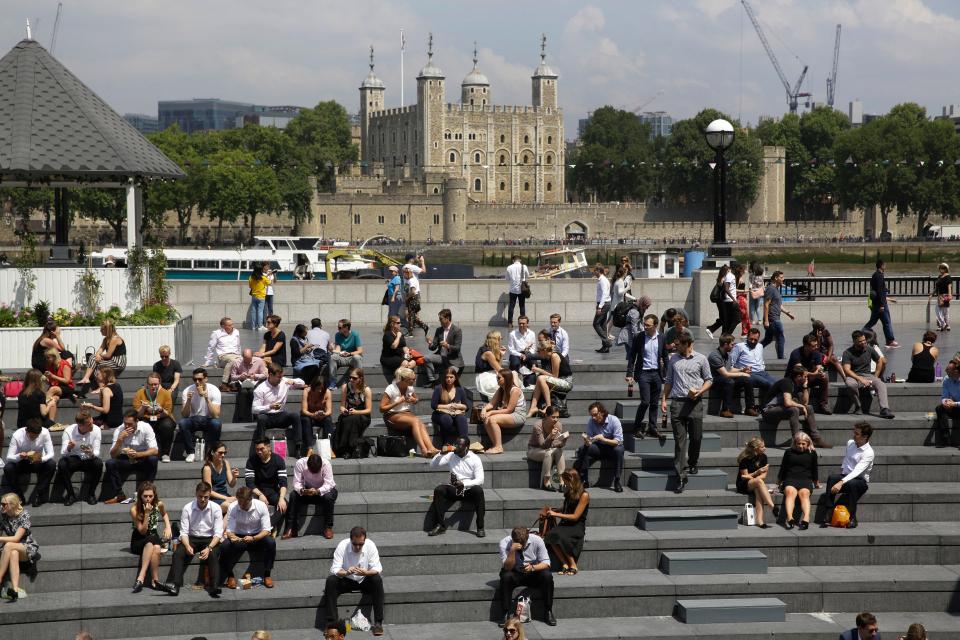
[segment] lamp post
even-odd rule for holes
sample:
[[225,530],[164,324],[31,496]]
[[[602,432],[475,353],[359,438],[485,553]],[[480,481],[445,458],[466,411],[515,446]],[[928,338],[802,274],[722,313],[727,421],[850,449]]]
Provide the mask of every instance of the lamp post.
[[725,193],[726,171],[725,151],[733,144],[735,137],[735,132],[731,123],[723,119],[716,119],[707,126],[705,132],[706,143],[716,152],[715,160],[716,164],[714,172],[714,235],[710,253],[711,257],[729,257],[731,253],[726,237],[726,202]]

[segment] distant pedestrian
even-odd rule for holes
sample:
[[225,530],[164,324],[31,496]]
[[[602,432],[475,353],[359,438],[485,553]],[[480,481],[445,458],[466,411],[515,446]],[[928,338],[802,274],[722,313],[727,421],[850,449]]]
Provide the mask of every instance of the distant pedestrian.
[[263,275],[267,280],[264,311],[266,316],[273,315],[274,313],[274,308],[273,304],[274,300],[274,285],[276,281],[276,277],[277,271],[272,269],[269,261],[265,261],[263,264]]
[[775,270],[764,292],[763,303],[763,322],[765,333],[761,345],[765,347],[775,341],[777,358],[784,359],[785,337],[783,327],[780,317],[782,312],[792,320],[796,318],[783,307],[783,301],[780,289],[784,282],[783,272]]
[[269,280],[263,275],[263,264],[255,264],[248,280],[250,299],[250,307],[249,318],[250,328],[261,333],[266,331],[264,324],[264,313],[265,301],[267,293],[267,287]]
[[506,279],[508,283],[509,304],[508,309],[508,327],[512,330],[515,304],[519,301],[520,316],[526,315],[525,302],[526,299],[522,292],[522,283],[528,280],[530,276],[527,266],[522,263],[520,255],[512,255],[512,262],[506,269]]
[[936,311],[938,331],[950,331],[950,320],[949,316],[952,297],[951,291],[952,287],[952,279],[949,273],[949,266],[945,263],[940,263],[938,266],[939,275],[935,283],[933,292],[930,295],[931,299],[934,295],[937,297],[937,307]]
[[868,299],[868,306],[871,311],[870,318],[864,326],[863,330],[872,330],[879,319],[884,333],[887,348],[896,348],[901,345],[895,340],[888,303],[897,301],[888,295],[888,291],[885,281],[885,262],[881,260],[876,260],[876,270],[870,279],[870,291]]
[[751,323],[758,323],[762,322],[762,311],[764,288],[764,268],[756,261],[751,261],[749,268],[749,294],[748,299],[749,315]]
[[601,347],[595,351],[598,353],[608,353],[613,342],[608,336],[606,328],[606,322],[611,303],[611,284],[605,273],[603,265],[597,264],[594,269],[594,274],[597,280],[596,288],[595,311],[592,324],[595,331],[601,340]]
[[[422,329],[426,338],[428,334],[428,325],[421,320],[419,315],[421,308],[420,285],[418,275],[425,268],[410,264],[406,264],[403,268],[403,273],[405,289],[405,302],[407,314],[407,337],[413,337],[413,327],[418,327]],[[421,264],[423,264],[423,256],[420,257]]]
[[390,276],[387,282],[387,287],[385,295],[385,303],[388,307],[388,316],[395,316],[400,317],[404,316],[400,312],[403,305],[402,286],[402,281],[399,272],[399,268],[393,265],[388,268]]

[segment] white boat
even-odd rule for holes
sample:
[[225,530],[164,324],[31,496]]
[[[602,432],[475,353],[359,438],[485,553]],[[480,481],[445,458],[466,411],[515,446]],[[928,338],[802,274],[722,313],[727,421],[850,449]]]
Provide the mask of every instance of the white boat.
[[539,252],[537,258],[537,266],[530,279],[572,278],[589,277],[589,270],[584,247],[563,247]]
[[[233,249],[164,248],[167,264],[166,276],[170,279],[244,280],[249,277],[253,264],[269,262],[280,280],[305,279],[325,279],[328,273],[337,279],[361,277],[367,274],[380,275],[381,261],[372,251],[351,246],[346,242],[325,243],[321,238],[300,236],[255,236],[256,244],[249,247],[240,246]],[[91,254],[94,266],[126,266],[127,248],[109,246]]]

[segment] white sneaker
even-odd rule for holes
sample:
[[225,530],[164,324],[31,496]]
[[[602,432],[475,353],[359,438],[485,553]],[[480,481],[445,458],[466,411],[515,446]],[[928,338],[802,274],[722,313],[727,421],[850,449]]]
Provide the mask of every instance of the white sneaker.
[[191,453],[186,456],[185,461],[187,463],[194,463],[196,458],[195,459],[195,454]]
[[170,456],[165,454],[161,458],[161,462],[164,463],[170,463],[171,461]]
[[708,329],[710,328],[705,328],[705,331],[707,335],[708,335],[710,339],[714,339],[714,334]]

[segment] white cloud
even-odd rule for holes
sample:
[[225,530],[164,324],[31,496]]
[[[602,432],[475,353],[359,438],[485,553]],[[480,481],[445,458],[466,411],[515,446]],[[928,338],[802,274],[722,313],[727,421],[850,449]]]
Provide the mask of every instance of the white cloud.
[[588,5],[579,11],[569,19],[564,29],[568,35],[595,32],[602,30],[605,24],[605,17],[602,11],[594,5]]

